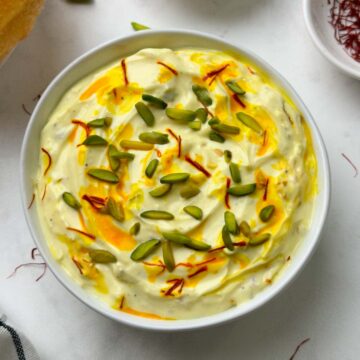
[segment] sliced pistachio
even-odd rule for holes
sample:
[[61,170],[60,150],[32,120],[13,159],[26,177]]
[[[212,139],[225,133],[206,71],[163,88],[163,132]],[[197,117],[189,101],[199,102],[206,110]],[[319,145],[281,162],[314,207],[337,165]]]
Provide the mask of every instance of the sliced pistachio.
[[231,151],[227,150],[225,150],[224,153],[224,157],[226,162],[229,163],[230,163],[232,158],[232,154]]
[[168,134],[152,131],[153,132],[144,132],[139,135],[139,139],[144,142],[146,143],[153,144],[164,144],[169,143]]
[[148,178],[152,178],[158,166],[159,162],[159,160],[157,159],[152,159],[147,166],[145,170],[145,173]]
[[137,246],[133,252],[131,253],[130,258],[135,261],[140,261],[144,259],[151,254],[157,249],[160,244],[160,240],[156,239],[153,239],[146,241]]
[[155,147],[153,146],[155,145],[146,143],[139,141],[132,140],[128,140],[122,139],[119,145],[125,149],[140,150],[146,151],[151,150]]
[[220,143],[224,143],[225,142],[225,138],[217,132],[215,131],[211,131],[209,134],[209,139],[216,142]]
[[221,123],[220,122],[220,120],[216,117],[211,118],[208,122],[209,125],[211,126],[217,124]]
[[147,219],[158,220],[172,220],[174,219],[174,215],[166,211],[156,210],[149,210],[141,213],[140,216]]
[[161,197],[167,194],[170,190],[172,186],[169,184],[164,184],[155,188],[149,192],[150,195],[155,198]]
[[129,234],[132,235],[137,235],[139,233],[141,226],[140,222],[137,222],[133,224],[129,230]]
[[251,184],[240,185],[236,185],[231,187],[226,191],[231,195],[236,196],[238,197],[248,195],[252,193],[256,190],[256,184],[254,183],[249,183]]
[[108,127],[110,126],[112,122],[112,118],[110,117],[103,117],[105,118],[101,118],[95,119],[87,123],[88,126],[94,128],[99,128]]
[[242,221],[239,226],[240,231],[244,236],[249,237],[251,234],[251,230],[250,226],[246,221]]
[[113,157],[121,160],[122,159],[126,160],[130,160],[130,161],[134,159],[135,158],[135,154],[127,152],[118,151],[112,155]]
[[275,206],[273,205],[269,205],[261,209],[260,214],[259,213],[260,219],[264,222],[266,222],[270,220],[273,215],[275,210]]
[[203,212],[199,207],[192,205],[190,205],[183,208],[183,210],[188,214],[194,218],[198,220],[201,220],[203,216]]
[[203,123],[205,123],[206,122],[208,113],[207,113],[206,109],[202,108],[200,108],[195,111],[197,119],[198,119]]
[[211,125],[211,128],[216,131],[221,133],[228,134],[232,134],[236,135],[240,133],[240,129],[238,127],[232,126],[225,124],[219,123],[218,123]]
[[142,99],[155,107],[162,109],[164,109],[167,107],[167,103],[165,102],[161,99],[149,94],[143,94],[142,97]]
[[103,169],[99,169],[95,168],[93,169],[89,169],[87,172],[88,175],[98,180],[111,183],[118,183],[119,181],[119,179],[117,175],[111,171]]
[[229,165],[230,174],[232,179],[235,183],[240,183],[241,181],[241,176],[239,167],[236,163],[232,162]]
[[196,116],[196,112],[191,110],[182,109],[174,108],[167,108],[166,111],[166,115],[171,119],[179,121],[191,121],[195,120]]
[[227,228],[231,234],[236,235],[239,233],[239,228],[234,214],[230,211],[226,211],[224,214],[224,218],[225,224]]
[[237,112],[236,115],[238,119],[239,120],[246,126],[250,128],[256,132],[261,135],[263,133],[263,129],[259,123],[251,116],[242,112]]
[[250,237],[249,244],[251,246],[257,246],[262,244],[266,242],[271,238],[271,234],[267,233],[262,233],[264,234],[257,235]]
[[110,197],[109,198],[106,204],[106,208],[108,213],[116,220],[120,222],[121,222],[124,220],[125,216],[123,207],[121,202],[115,200],[114,198]]
[[166,239],[177,244],[183,245],[192,249],[201,251],[205,251],[210,250],[211,246],[201,241],[193,239],[187,236],[176,231],[172,231],[168,232],[163,232],[162,234],[164,237]]
[[191,184],[187,184],[183,186],[180,191],[180,196],[186,199],[192,198],[200,193],[200,189],[195,185]]
[[162,250],[164,263],[168,271],[171,272],[175,269],[175,261],[172,249],[171,242],[167,240],[162,242]]
[[89,255],[92,261],[92,262],[97,263],[105,264],[109,263],[113,263],[117,261],[117,258],[110,252],[106,250],[96,249],[90,249],[89,251]]
[[193,84],[192,89],[198,100],[200,102],[205,106],[211,106],[212,104],[212,100],[207,89],[205,87],[198,85],[194,85]]
[[166,175],[161,178],[160,179],[160,183],[165,184],[172,184],[179,183],[187,181],[190,175],[189,173],[172,173],[167,175]]
[[136,22],[131,22],[131,27],[132,25],[133,30],[138,31],[150,29],[149,27]]
[[245,92],[241,87],[241,86],[237,84],[235,80],[227,80],[226,83],[227,87],[233,92],[238,95],[244,95],[245,93]]
[[116,155],[119,153],[119,152],[115,146],[111,144],[110,144],[108,148],[108,157],[110,166],[113,171],[117,171],[120,166],[120,159],[118,159]]
[[155,118],[153,114],[146,104],[142,102],[139,102],[135,104],[135,107],[137,111],[140,116],[148,126],[153,126],[155,122]]
[[190,128],[195,131],[199,131],[201,128],[202,123],[201,122],[199,119],[195,119],[195,120],[188,123],[189,128]]
[[88,146],[103,146],[107,145],[108,142],[105,139],[98,135],[89,135],[82,144]]
[[232,241],[228,227],[225,224],[222,229],[222,237],[225,247],[232,251],[234,250],[234,246]]
[[65,203],[69,206],[77,210],[81,208],[81,205],[77,199],[69,192],[64,192],[62,195],[62,197]]

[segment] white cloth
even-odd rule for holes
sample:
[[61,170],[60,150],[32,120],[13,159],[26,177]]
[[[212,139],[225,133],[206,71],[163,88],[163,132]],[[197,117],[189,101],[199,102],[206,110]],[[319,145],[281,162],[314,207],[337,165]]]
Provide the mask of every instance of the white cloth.
[[16,330],[6,321],[6,316],[0,314],[0,360],[40,360],[40,359],[34,348],[27,338],[22,334]]

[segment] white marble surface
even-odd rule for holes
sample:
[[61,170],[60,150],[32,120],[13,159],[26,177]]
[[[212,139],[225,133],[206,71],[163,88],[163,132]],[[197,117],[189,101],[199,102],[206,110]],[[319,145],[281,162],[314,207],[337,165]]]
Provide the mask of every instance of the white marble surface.
[[[308,337],[312,338],[300,351],[295,359],[324,360],[359,360],[360,346],[359,338],[360,328],[360,175],[355,179],[353,170],[340,154],[344,151],[360,168],[360,82],[340,73],[320,55],[311,42],[304,26],[301,1],[261,0],[96,0],[90,5],[73,5],[61,0],[47,0],[46,6],[32,35],[17,48],[9,60],[0,70],[0,187],[1,191],[0,222],[1,226],[0,251],[0,309],[31,339],[43,359],[200,359],[238,359],[287,360],[298,342]],[[42,270],[37,268],[22,269],[14,278],[6,279],[16,264],[27,261],[33,244],[22,213],[19,192],[19,158],[20,148],[28,117],[21,109],[22,102],[31,110],[34,104],[32,98],[44,89],[57,72],[83,52],[111,38],[131,33],[129,24],[132,19],[162,29],[172,27],[201,30],[221,36],[228,40],[252,49],[282,73],[293,85],[305,102],[315,118],[327,145],[332,169],[332,198],[330,211],[321,243],[313,258],[295,282],[272,302],[244,318],[223,326],[189,333],[164,334],[141,331],[120,325],[97,314],[78,301],[61,286],[49,271],[40,282],[33,282]]]

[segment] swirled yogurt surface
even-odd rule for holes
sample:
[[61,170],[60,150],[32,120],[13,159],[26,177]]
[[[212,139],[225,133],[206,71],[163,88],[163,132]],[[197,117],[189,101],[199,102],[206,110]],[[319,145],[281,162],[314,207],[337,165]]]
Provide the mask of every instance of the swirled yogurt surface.
[[[302,116],[290,100],[262,71],[246,61],[233,55],[211,50],[190,48],[177,50],[163,49],[145,49],[124,59],[118,60],[88,76],[70,88],[56,108],[42,131],[39,168],[35,185],[36,206],[51,253],[74,282],[119,311],[155,319],[190,319],[214,314],[248,301],[274,282],[286,266],[311,224],[317,181],[317,167],[310,133]],[[167,191],[161,196],[152,196],[153,189]],[[166,184],[169,174],[176,174],[174,183]]]

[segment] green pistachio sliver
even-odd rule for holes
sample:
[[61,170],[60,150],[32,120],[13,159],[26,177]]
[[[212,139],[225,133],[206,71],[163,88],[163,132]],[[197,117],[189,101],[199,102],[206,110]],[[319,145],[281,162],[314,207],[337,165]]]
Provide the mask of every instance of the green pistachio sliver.
[[180,191],[180,196],[183,198],[188,199],[193,197],[199,194],[200,193],[200,189],[195,185],[191,184],[187,184],[183,186]]
[[241,181],[241,176],[239,167],[236,163],[232,162],[229,165],[230,174],[232,179],[235,183],[240,183]]
[[112,122],[112,118],[110,117],[103,117],[105,118],[101,118],[95,119],[87,123],[88,126],[94,128],[99,128],[108,127],[110,126]]
[[259,123],[252,117],[247,114],[242,112],[237,112],[236,115],[238,119],[239,120],[246,126],[253,130],[260,135],[263,133],[263,129]]
[[171,272],[175,269],[175,262],[174,255],[172,249],[171,242],[167,240],[162,242],[162,250],[164,263],[168,271]]
[[211,131],[209,134],[209,139],[216,142],[220,143],[224,143],[225,142],[225,138],[222,135],[215,131]]
[[192,249],[200,251],[205,251],[210,250],[211,246],[201,241],[196,240],[189,237],[176,231],[170,231],[168,232],[164,232],[161,234],[165,237],[164,238],[170,241],[180,245],[183,245]]
[[160,183],[165,184],[172,184],[179,183],[187,181],[190,176],[190,174],[188,173],[173,173],[166,175],[161,178],[160,179]]
[[250,237],[249,244],[251,246],[257,246],[262,244],[266,242],[271,238],[271,234],[267,233],[262,233],[264,234],[257,235]]
[[238,95],[244,95],[246,92],[242,89],[240,85],[237,84],[235,80],[227,80],[226,83],[227,87],[233,92]]
[[108,157],[110,166],[113,171],[117,171],[120,166],[120,160],[115,156],[117,155],[119,151],[117,149],[114,145],[110,144],[108,148]]
[[239,228],[234,214],[230,211],[226,211],[224,214],[224,218],[225,224],[228,230],[231,234],[236,235],[239,233]]
[[232,158],[232,154],[231,151],[227,150],[225,150],[224,153],[224,157],[226,162],[229,163],[230,163]]
[[146,143],[139,141],[122,139],[120,143],[120,146],[125,149],[139,150],[146,151],[152,150],[155,147],[153,146],[155,145]]
[[97,263],[104,264],[113,263],[117,261],[117,258],[110,252],[106,250],[96,249],[89,249],[89,255],[92,261],[92,262]]
[[147,166],[145,170],[145,173],[148,178],[152,178],[158,166],[159,162],[159,160],[157,159],[152,159]]
[[250,226],[246,221],[242,221],[239,226],[240,231],[244,236],[249,237],[251,234],[251,230]]
[[198,220],[201,220],[203,216],[203,212],[199,207],[192,205],[190,205],[183,208],[183,210],[189,215]]
[[121,202],[115,200],[114,198],[110,197],[107,202],[106,205],[107,212],[116,220],[120,222],[124,221],[125,216],[123,207]]
[[192,89],[198,100],[201,103],[205,106],[211,106],[213,101],[212,100],[207,89],[205,87],[198,85],[194,85],[193,84]]
[[180,121],[185,121],[187,122],[195,120],[196,116],[196,112],[191,110],[182,109],[174,108],[168,108],[164,111],[166,111],[166,114],[170,119]]
[[155,122],[155,118],[153,114],[146,104],[142,102],[139,102],[135,104],[135,107],[137,111],[140,116],[149,127],[153,126]]
[[169,143],[168,134],[152,131],[153,132],[144,132],[139,135],[139,139],[144,142],[150,144],[158,144],[162,145],[163,144]]
[[147,26],[136,22],[131,22],[131,27],[132,25],[133,30],[138,31],[151,29]]
[[98,135],[92,135],[88,136],[82,144],[82,145],[91,146],[103,146],[107,145],[108,142],[105,139]]
[[137,246],[133,252],[131,253],[130,258],[134,261],[140,261],[144,259],[150,255],[157,249],[160,244],[160,240],[156,239],[153,239],[146,241]]
[[227,134],[231,134],[236,135],[240,133],[240,129],[237,127],[224,124],[220,123],[216,123],[216,124],[211,125],[211,128],[216,131],[222,133]]
[[166,211],[156,210],[149,210],[141,213],[140,216],[147,219],[156,220],[172,220],[174,219],[174,215]]
[[77,199],[69,192],[64,192],[62,195],[62,197],[65,203],[69,206],[76,210],[80,209],[81,207],[81,205]]
[[149,94],[143,94],[142,97],[142,99],[155,107],[162,109],[166,109],[167,105],[168,104],[161,99]]
[[150,195],[155,198],[161,197],[165,195],[170,191],[172,186],[169,184],[164,184],[155,188],[149,192]]
[[203,123],[205,123],[206,122],[208,113],[207,113],[206,109],[202,108],[200,108],[195,111],[196,115],[197,120],[198,119]]
[[275,206],[273,205],[269,205],[261,209],[259,216],[262,221],[265,222],[269,221],[273,215],[275,210]]
[[256,184],[254,183],[250,183],[252,184],[238,185],[237,185],[230,187],[227,191],[230,195],[237,196],[237,197],[244,196],[251,194],[256,190]]
[[98,180],[111,183],[117,183],[120,181],[119,180],[118,176],[111,171],[103,169],[99,169],[93,168],[95,169],[89,169],[87,172],[88,175]]
[[216,117],[211,118],[208,122],[209,125],[211,126],[217,124],[221,123],[220,122],[220,120]]
[[135,158],[135,154],[134,154],[127,152],[117,151],[117,153],[112,155],[113,157],[121,160],[122,159],[131,161],[132,160]]
[[190,128],[195,131],[199,131],[201,128],[202,123],[199,119],[195,119],[195,120],[188,123],[189,128]]
[[140,222],[137,222],[133,224],[129,230],[129,234],[132,235],[137,235],[139,233],[141,226]]
[[227,226],[225,224],[222,229],[222,237],[225,247],[232,251],[234,250],[234,246],[231,238],[230,233]]

